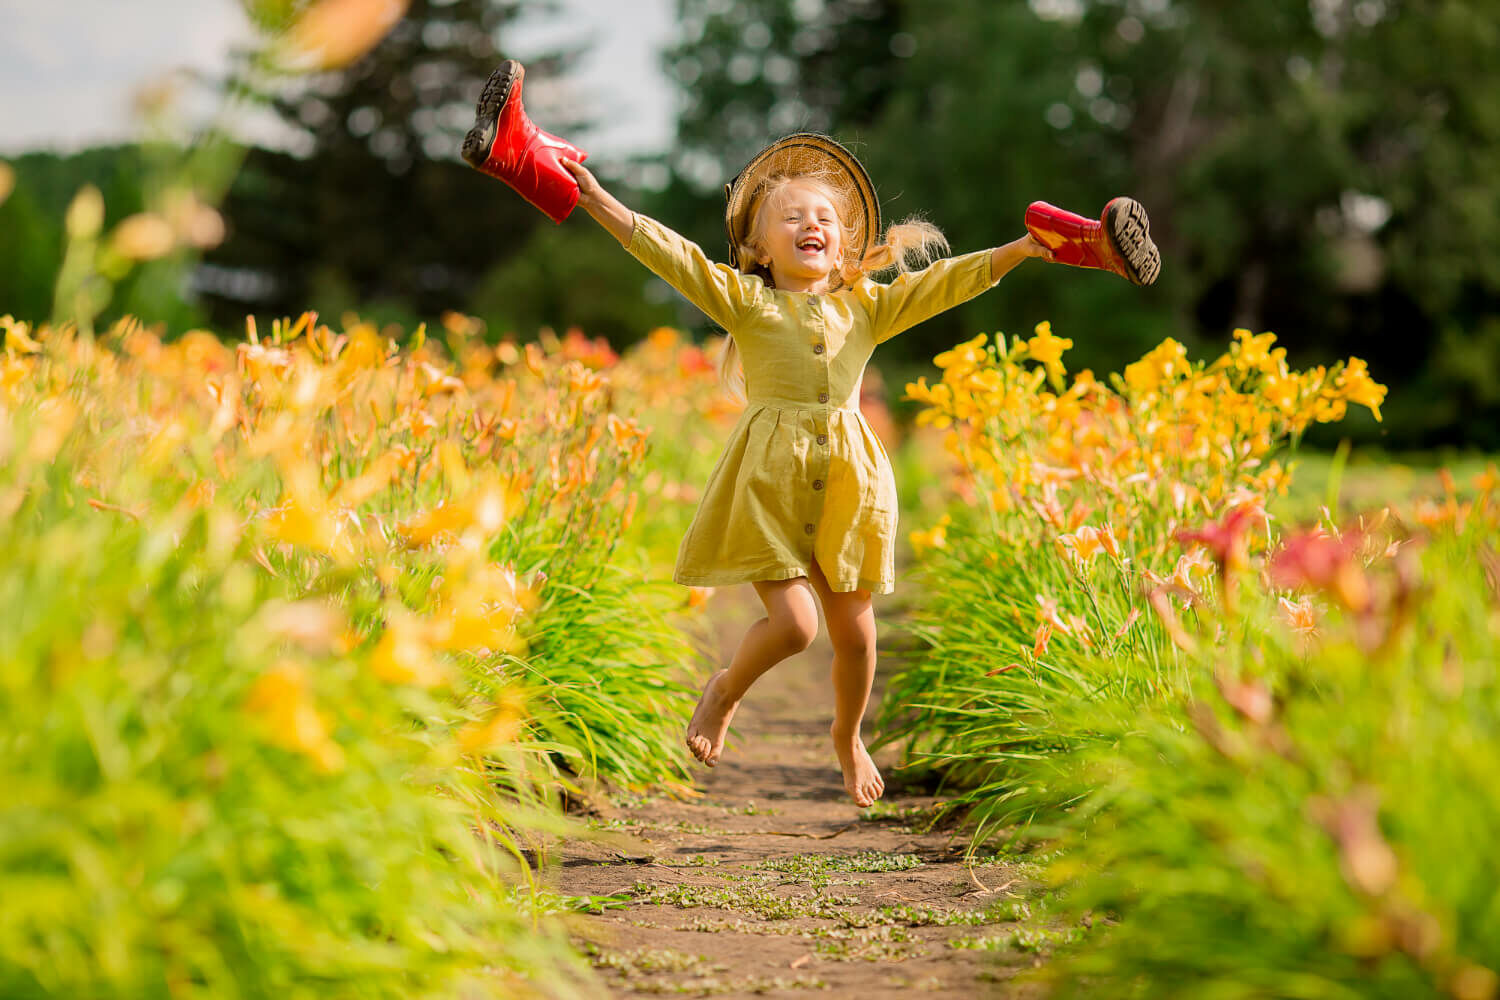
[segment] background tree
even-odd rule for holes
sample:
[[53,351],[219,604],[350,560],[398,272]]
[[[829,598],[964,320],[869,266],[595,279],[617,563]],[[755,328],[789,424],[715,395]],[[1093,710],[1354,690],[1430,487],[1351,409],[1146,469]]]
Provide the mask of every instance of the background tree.
[[1106,275],[1028,267],[990,293],[888,344],[885,360],[918,362],[976,329],[1026,334],[1042,318],[1076,341],[1075,363],[1114,369],[1166,335],[1220,345],[1235,325],[1274,330],[1304,364],[1355,352],[1393,387],[1389,423],[1362,427],[1403,446],[1464,440],[1500,445],[1500,258],[1483,250],[1500,238],[1500,58],[1500,33],[1488,4],[1474,0],[1274,0],[1247,6],[1192,0],[1031,0],[1026,4],[965,0],[922,6],[903,0],[833,3],[810,0],[679,0],[683,38],[664,58],[685,99],[664,213],[681,206],[695,238],[718,248],[723,180],[768,139],[800,127],[824,128],[860,149],[890,217],[923,213],[944,228],[958,251],[991,245],[1020,234],[1025,204],[1039,198],[1090,214],[1116,193],[1131,193],[1148,203],[1165,264],[1160,282],[1144,292]]
[[[247,310],[289,314],[311,305],[329,310],[352,305],[416,319],[466,305],[482,274],[516,251],[545,219],[495,181],[475,172],[457,157],[462,137],[473,121],[474,104],[487,77],[502,58],[505,27],[537,4],[521,0],[415,0],[380,44],[346,68],[294,81],[282,91],[265,96],[287,134],[287,151],[254,150],[225,205],[233,235],[201,275],[222,322],[232,323]],[[549,94],[548,81],[568,71],[580,52],[556,51],[527,57],[526,107],[560,131],[586,125]]]

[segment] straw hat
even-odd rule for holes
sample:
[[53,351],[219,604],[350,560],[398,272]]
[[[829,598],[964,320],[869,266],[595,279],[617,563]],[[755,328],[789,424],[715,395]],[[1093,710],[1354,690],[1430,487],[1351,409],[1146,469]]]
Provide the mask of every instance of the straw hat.
[[739,248],[748,242],[755,212],[767,181],[781,175],[810,175],[825,183],[844,196],[850,217],[842,219],[848,233],[845,265],[858,264],[880,232],[879,203],[869,176],[864,167],[849,150],[829,136],[818,133],[803,132],[786,136],[760,151],[725,188],[727,202],[725,216],[731,266],[741,270]]

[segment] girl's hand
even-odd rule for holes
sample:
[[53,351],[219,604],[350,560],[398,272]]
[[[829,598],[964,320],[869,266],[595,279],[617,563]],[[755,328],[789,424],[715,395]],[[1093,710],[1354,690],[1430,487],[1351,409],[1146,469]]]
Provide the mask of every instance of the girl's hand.
[[993,250],[991,257],[991,281],[996,282],[1025,259],[1033,257],[1052,262],[1056,259],[1053,251],[1039,241],[1028,231],[1027,234]]
[[591,204],[595,205],[599,204],[605,192],[591,171],[578,162],[568,158],[560,158],[561,163],[577,180],[580,190],[580,202],[586,209]]
[[1027,235],[1020,241],[1025,256],[1040,258],[1050,262],[1055,262],[1055,252],[1039,241],[1028,231]]
[[593,174],[579,162],[563,157],[559,161],[575,178],[579,186],[579,205],[623,245],[628,246],[631,240],[635,222],[634,214],[601,186]]

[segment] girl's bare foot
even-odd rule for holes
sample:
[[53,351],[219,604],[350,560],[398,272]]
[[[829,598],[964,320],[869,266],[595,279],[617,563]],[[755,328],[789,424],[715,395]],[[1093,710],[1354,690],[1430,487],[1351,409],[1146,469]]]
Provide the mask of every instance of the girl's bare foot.
[[685,742],[696,758],[710,767],[715,766],[722,751],[724,740],[738,703],[725,700],[718,692],[728,670],[721,670],[712,676],[707,683],[686,732]]
[[830,729],[843,773],[845,787],[857,805],[862,808],[868,807],[884,793],[884,781],[857,733],[842,737],[835,726]]

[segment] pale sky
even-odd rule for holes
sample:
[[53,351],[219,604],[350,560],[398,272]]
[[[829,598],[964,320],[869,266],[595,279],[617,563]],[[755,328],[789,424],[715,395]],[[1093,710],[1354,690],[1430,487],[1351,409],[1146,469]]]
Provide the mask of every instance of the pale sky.
[[[69,152],[95,143],[126,140],[135,134],[130,103],[137,88],[173,68],[218,69],[231,42],[248,37],[249,31],[238,0],[0,0],[0,156],[44,148]],[[610,124],[582,137],[591,153],[611,157],[658,151],[670,142],[675,105],[672,88],[659,69],[659,51],[672,37],[675,0],[559,0],[563,13],[556,18],[519,25],[503,39],[508,54],[522,59],[554,42],[591,42],[590,52],[570,84],[578,100],[592,104]]]

